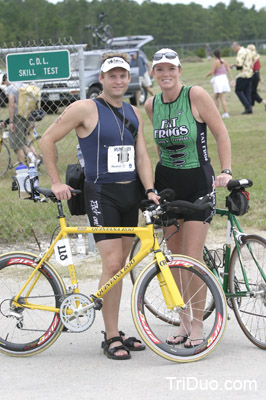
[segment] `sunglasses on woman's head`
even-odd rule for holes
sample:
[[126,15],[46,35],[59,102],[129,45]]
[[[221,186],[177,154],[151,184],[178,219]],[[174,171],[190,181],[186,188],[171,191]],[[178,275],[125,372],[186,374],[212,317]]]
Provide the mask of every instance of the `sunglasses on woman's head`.
[[168,59],[174,59],[178,57],[177,53],[173,52],[167,52],[165,53],[155,53],[152,58],[155,61],[161,60],[164,57]]

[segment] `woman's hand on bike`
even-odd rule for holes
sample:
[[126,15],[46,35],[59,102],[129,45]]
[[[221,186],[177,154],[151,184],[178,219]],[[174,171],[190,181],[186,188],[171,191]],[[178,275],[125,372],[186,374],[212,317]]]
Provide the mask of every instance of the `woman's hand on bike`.
[[218,187],[227,187],[228,182],[231,180],[232,180],[232,176],[226,173],[221,173],[221,174],[217,176],[215,180],[213,185],[214,189]]

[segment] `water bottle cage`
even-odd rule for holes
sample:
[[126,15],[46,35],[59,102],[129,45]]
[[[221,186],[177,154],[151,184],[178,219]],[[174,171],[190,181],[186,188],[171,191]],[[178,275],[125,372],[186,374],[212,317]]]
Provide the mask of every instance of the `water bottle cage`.
[[[25,199],[32,200],[35,202],[39,201],[40,200],[40,196],[38,191],[36,189],[34,185],[34,180],[35,182],[36,177],[29,178],[31,177],[28,176],[25,178],[24,185],[26,192],[31,196]],[[30,183],[30,191],[28,190],[27,183],[28,179]]]

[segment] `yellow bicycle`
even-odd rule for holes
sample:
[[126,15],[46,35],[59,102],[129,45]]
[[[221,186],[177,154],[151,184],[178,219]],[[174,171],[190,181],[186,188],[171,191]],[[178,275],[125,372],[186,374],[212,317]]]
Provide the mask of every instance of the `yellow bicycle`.
[[[67,226],[61,201],[56,199],[50,189],[38,188],[38,196],[32,195],[32,200],[42,196],[41,202],[50,198],[57,206],[60,231],[47,250],[38,256],[27,252],[10,252],[0,256],[0,351],[10,356],[29,356],[39,353],[52,345],[62,332],[83,332],[93,324],[96,311],[101,309],[104,299],[104,295],[142,260],[152,252],[155,258],[143,269],[133,287],[131,305],[133,319],[139,334],[145,343],[157,354],[168,360],[176,362],[189,362],[199,360],[212,352],[221,340],[226,326],[227,316],[227,309],[225,296],[217,279],[208,268],[199,262],[186,256],[165,254],[160,248],[154,228],[154,222],[159,218],[166,218],[168,213],[200,210],[213,206],[207,195],[193,203],[178,201],[169,201],[168,191],[161,193],[161,202],[159,206],[149,202],[143,214],[147,225],[143,227],[71,227]],[[80,293],[71,251],[69,236],[73,234],[85,233],[117,233],[134,234],[141,240],[141,246],[137,254],[103,286],[88,296]],[[180,313],[186,313],[193,319],[192,310],[196,308],[204,310],[206,304],[196,302],[200,291],[213,300],[214,308],[208,319],[202,321],[204,337],[202,343],[191,348],[187,348],[181,343],[174,345],[168,343],[168,338],[176,333],[176,325],[159,320],[156,315],[160,312],[167,312],[177,318]],[[63,280],[49,261],[53,253],[63,266],[68,267],[71,284],[67,290]],[[198,292],[188,297],[188,288],[197,279]]]

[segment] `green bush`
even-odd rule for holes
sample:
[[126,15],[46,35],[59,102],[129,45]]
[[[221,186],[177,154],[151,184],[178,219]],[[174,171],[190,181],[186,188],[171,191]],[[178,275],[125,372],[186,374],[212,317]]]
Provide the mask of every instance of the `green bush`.
[[196,55],[201,58],[205,58],[206,56],[206,49],[203,47],[199,47],[195,52]]

